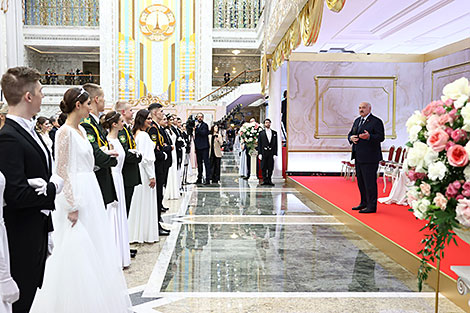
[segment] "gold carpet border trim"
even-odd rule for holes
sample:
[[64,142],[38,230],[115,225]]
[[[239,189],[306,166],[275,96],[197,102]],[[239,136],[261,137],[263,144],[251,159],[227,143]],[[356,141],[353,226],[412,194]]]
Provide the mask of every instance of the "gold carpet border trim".
[[[296,188],[299,192],[318,205],[328,213],[332,215],[345,225],[365,239],[392,259],[412,273],[416,275],[420,264],[420,259],[415,255],[356,218],[348,214],[332,203],[312,191],[300,183],[287,176],[287,186]],[[441,271],[440,273],[441,277],[439,291],[451,301],[465,311],[467,311],[470,298],[470,294],[463,296],[458,293],[456,280]],[[427,280],[427,284],[435,288],[437,280],[437,271],[435,267],[431,265],[431,271]]]

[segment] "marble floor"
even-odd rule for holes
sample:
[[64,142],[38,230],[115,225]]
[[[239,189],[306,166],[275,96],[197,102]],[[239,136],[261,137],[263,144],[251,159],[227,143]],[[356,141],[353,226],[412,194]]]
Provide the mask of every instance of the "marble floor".
[[[434,294],[432,288],[425,286],[423,292],[417,292],[416,277],[297,191],[279,184],[272,188],[250,187],[245,180],[238,177],[238,169],[236,155],[226,153],[222,161],[222,175],[220,184],[209,186],[188,185],[180,200],[166,201],[170,209],[164,216],[165,223],[172,229],[170,237],[162,237],[159,243],[134,245],[139,251],[131,266],[125,272],[135,312],[356,312],[367,313],[372,312],[389,313],[434,312]],[[464,312],[444,297],[440,298],[439,312]]]

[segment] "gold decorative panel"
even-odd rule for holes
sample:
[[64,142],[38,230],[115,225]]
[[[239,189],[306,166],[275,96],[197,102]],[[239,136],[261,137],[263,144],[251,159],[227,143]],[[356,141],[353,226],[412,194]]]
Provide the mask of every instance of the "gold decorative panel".
[[445,85],[454,81],[459,78],[464,77],[470,78],[470,61],[446,67],[432,71],[431,78],[431,100],[439,100],[441,97],[442,91]]
[[352,123],[358,116],[358,107],[360,102],[369,102],[372,106],[372,113],[382,119],[384,123],[386,138],[396,138],[396,96],[397,78],[394,76],[314,76],[316,93],[315,102],[315,129],[314,138],[320,138],[345,139],[351,127]]

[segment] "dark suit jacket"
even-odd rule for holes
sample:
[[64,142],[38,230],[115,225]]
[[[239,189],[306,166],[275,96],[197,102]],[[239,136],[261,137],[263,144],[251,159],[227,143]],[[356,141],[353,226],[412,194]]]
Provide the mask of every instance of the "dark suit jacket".
[[[171,146],[171,142],[163,128],[162,128],[154,122],[152,121],[151,127],[147,131],[150,137],[155,144],[155,148],[154,150],[156,158],[155,164],[155,168],[157,176],[161,175],[165,172],[167,168],[171,167],[172,159],[171,150],[172,152]],[[161,143],[160,139],[160,135],[163,139]],[[166,143],[166,146],[162,144],[162,143]]]
[[117,166],[117,159],[109,156],[100,149],[100,146],[107,145],[106,133],[100,124],[96,123],[95,119],[91,115],[82,121],[81,125],[86,129],[87,137],[92,146],[96,166],[100,168],[95,172],[101,191],[105,205],[113,202],[117,200],[116,192],[111,171],[111,167]]
[[[381,145],[380,143],[384,141],[385,137],[384,132],[384,126],[382,120],[375,116],[370,114],[364,123],[359,128],[361,117],[359,117],[355,120],[351,129],[348,135],[348,140],[351,145],[352,143],[352,159],[355,159],[359,163],[378,163],[382,158]],[[358,144],[353,144],[349,136],[363,134],[365,129],[369,132],[370,136],[368,140],[359,139]]]
[[209,133],[209,129],[208,125],[204,122],[201,123],[195,127],[195,134],[194,138],[195,146],[196,149],[209,149],[209,142],[208,137]]
[[272,135],[271,142],[269,142],[265,130],[263,130],[259,133],[258,142],[258,154],[260,154],[264,156],[272,155],[277,155],[278,149],[278,143],[277,132],[273,130],[272,131]]
[[123,178],[124,182],[124,186],[129,187],[133,187],[137,185],[141,184],[140,170],[138,165],[141,161],[142,157],[128,151],[131,147],[135,150],[135,140],[131,130],[127,125],[124,125],[124,128],[118,133],[118,137],[124,149],[125,153],[125,158],[122,170]]
[[52,173],[52,159],[49,154],[49,166],[42,148],[38,144],[19,124],[12,120],[7,118],[4,126],[0,131],[0,170],[6,178],[6,187],[3,195],[5,200],[4,216],[8,238],[11,263],[11,270],[13,277],[20,287],[27,286],[39,287],[42,283],[44,269],[47,253],[47,233],[53,230],[51,217],[41,213],[41,210],[54,210],[54,202],[56,194],[56,186],[52,183],[47,184],[47,196],[37,194],[33,188],[29,186],[27,179],[34,178],[41,178],[48,182]]

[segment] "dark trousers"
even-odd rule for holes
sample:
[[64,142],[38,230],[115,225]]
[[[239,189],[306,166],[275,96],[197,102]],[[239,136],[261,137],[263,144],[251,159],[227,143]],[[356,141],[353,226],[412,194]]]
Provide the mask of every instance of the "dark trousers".
[[271,183],[271,179],[273,171],[274,165],[274,158],[272,154],[272,153],[268,154],[264,154],[262,155],[261,166],[263,181],[264,182],[266,182]]
[[213,182],[217,182],[220,181],[220,172],[221,162],[221,158],[215,157],[217,156],[212,156],[210,160],[211,172],[211,179]]
[[129,214],[131,203],[132,197],[134,192],[135,186],[125,186],[125,191],[126,207],[127,217]]
[[245,177],[250,177],[251,171],[251,157],[249,153],[249,149],[245,149],[246,158],[247,168],[247,176]]
[[207,149],[196,149],[196,153],[198,170],[198,181],[202,181],[203,171],[203,163],[205,168],[206,174],[206,181],[207,183],[210,179],[211,175],[209,159],[209,148],[205,148]]
[[377,177],[378,163],[355,163],[357,182],[361,197],[360,205],[365,206],[370,209],[377,209],[377,199],[378,195],[377,186]]

